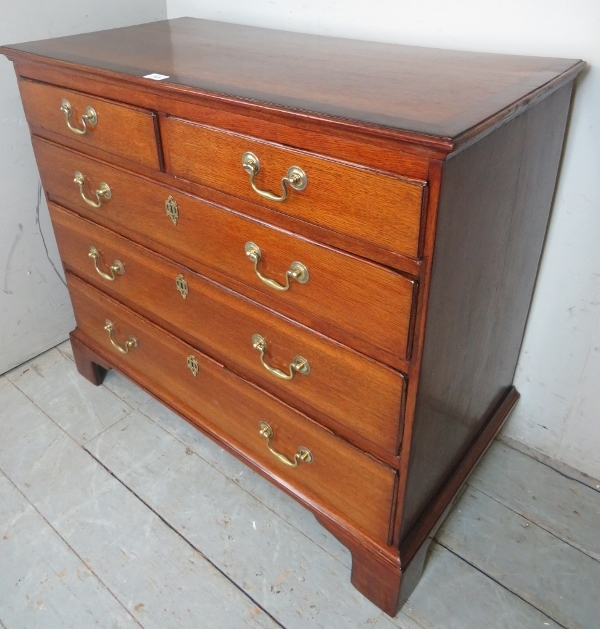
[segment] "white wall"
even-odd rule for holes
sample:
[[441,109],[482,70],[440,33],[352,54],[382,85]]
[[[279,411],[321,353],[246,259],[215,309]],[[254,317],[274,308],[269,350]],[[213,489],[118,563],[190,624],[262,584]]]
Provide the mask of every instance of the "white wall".
[[515,383],[523,396],[504,433],[598,478],[600,474],[600,69],[600,2],[596,0],[421,0],[415,3],[404,0],[255,0],[246,3],[233,0],[167,0],[168,17],[192,16],[311,33],[417,45],[480,51],[575,58],[584,58],[592,67],[579,79],[542,266]]
[[[75,324],[44,197],[41,188],[12,64],[5,57],[0,56],[0,362],[0,374],[65,339]],[[165,0],[12,0],[1,0],[0,5],[0,45],[66,35],[152,21],[166,18],[166,4]]]

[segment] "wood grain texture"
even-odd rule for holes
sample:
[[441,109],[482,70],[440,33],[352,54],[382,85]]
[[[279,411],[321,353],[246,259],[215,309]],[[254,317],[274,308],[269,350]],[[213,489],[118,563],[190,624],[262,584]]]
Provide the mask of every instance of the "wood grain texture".
[[[519,514],[507,508],[474,488],[468,488],[461,500],[461,508],[454,511],[441,530],[438,539],[440,543],[511,591],[520,593],[522,598],[564,627],[576,629],[590,629],[596,626],[600,610],[597,585],[600,580],[600,563],[562,541]],[[501,549],[495,542],[501,534],[503,541]]]
[[434,501],[430,503],[408,536],[401,545],[401,557],[403,566],[409,566],[419,554],[423,545],[432,537],[443,522],[454,502],[460,494],[468,477],[486,451],[514,408],[519,398],[519,394],[514,387],[511,387],[502,401],[472,443],[468,444],[467,452],[448,478],[437,495]]
[[[62,88],[26,80],[19,80],[20,92],[28,123],[33,128],[39,127],[72,139],[79,143],[82,151],[91,146],[111,154],[116,154],[127,159],[155,169],[160,167],[159,152],[156,141],[155,124],[155,115],[151,112],[113,102]],[[89,106],[93,107],[99,120],[96,125],[86,125],[87,131],[84,135],[77,135],[68,128],[64,113],[60,110],[62,99],[67,99],[72,106],[73,114],[69,122],[77,128],[82,129],[81,117]]]
[[155,71],[168,76],[165,90],[189,89],[212,92],[239,99],[250,99],[281,108],[304,110],[313,114],[345,118],[363,123],[453,139],[478,125],[484,130],[488,126],[484,122],[502,110],[505,117],[515,110],[520,102],[531,100],[544,86],[564,73],[577,70],[575,60],[552,59],[437,50],[309,35],[186,18],[5,47],[3,51],[10,56],[21,51],[89,67],[97,71],[125,74],[133,81],[144,83],[142,76]]
[[[381,612],[350,585],[350,558],[339,544],[321,528],[309,512],[179,418],[172,417],[168,425],[191,440],[184,442],[167,433],[161,425],[148,418],[144,408],[86,445],[86,449],[155,512],[254,601],[258,607],[277,620],[279,628],[310,629],[371,629]],[[173,415],[162,407],[162,416]],[[287,517],[280,517],[281,510]]]
[[[0,607],[2,615],[0,627],[50,629],[54,627],[72,628],[91,624],[99,629],[139,629],[140,626],[81,558],[74,553],[67,543],[24,497],[1,471],[0,473],[0,545],[2,556],[2,569],[0,573]],[[2,399],[2,410],[20,418],[24,413],[24,396],[14,389],[11,395],[3,394]]]
[[469,485],[477,489],[573,547],[600,562],[600,540],[598,536],[598,523],[600,519],[600,493],[594,483],[593,488],[566,476],[550,466],[558,466],[556,460],[549,460],[544,464],[500,442],[495,442],[469,479]]
[[[216,189],[175,177],[170,174],[152,169],[115,154],[108,156],[106,152],[87,144],[84,150],[86,155],[139,174],[167,187],[177,189],[210,202],[223,206],[281,229],[296,233],[302,233],[304,237],[357,255],[395,269],[414,277],[419,276],[423,262],[421,258],[414,258],[332,230],[303,220],[267,207],[226,194]],[[223,115],[216,117],[226,129],[228,124],[237,127],[238,119],[243,119],[248,126],[247,133],[260,133],[263,140],[270,137],[269,131],[275,129],[274,136],[279,143],[293,143],[298,149],[306,144],[315,152],[321,151],[322,156],[331,157],[331,153],[325,152],[327,147],[341,159],[359,161],[360,166],[369,166],[387,173],[424,180],[428,175],[428,161],[414,155],[411,162],[397,149],[384,149],[364,143],[360,144],[356,137],[353,142],[345,142],[340,138],[299,131],[293,127],[274,124],[266,124],[255,118],[227,115]],[[32,127],[33,134],[76,151],[82,151],[82,145],[76,140],[41,127]],[[188,106],[185,113],[189,117],[211,118],[201,106]],[[177,109],[181,102],[158,99],[153,105]],[[109,86],[89,82],[83,82],[83,89],[109,91]],[[119,94],[124,98],[128,98],[132,90],[120,90]],[[305,136],[309,136],[314,145],[307,141]],[[350,144],[351,148],[346,148],[346,144]]]
[[[188,342],[232,369],[251,379],[267,390],[319,420],[337,433],[362,446],[393,456],[397,454],[403,397],[404,379],[402,375],[233,293],[199,275],[53,204],[48,204],[62,262],[72,272]],[[292,380],[284,381],[268,373],[261,364],[259,355],[252,345],[252,335],[259,332],[268,342],[267,363],[286,372],[294,356],[301,355],[311,364],[308,376],[295,374]],[[104,270],[118,258],[126,271],[111,283],[97,273],[88,252],[92,245],[100,252],[99,268]],[[185,300],[177,290],[175,279],[181,274],[185,278],[189,291]]]
[[[158,168],[130,159],[114,137],[106,146],[86,145],[45,121],[52,111],[30,112],[35,152],[56,223],[79,326],[72,334],[79,371],[95,384],[114,366],[311,510],[353,554],[352,582],[370,599],[393,615],[420,578],[429,541],[476,463],[518,398],[512,382],[548,219],[573,80],[585,64],[575,61],[439,51],[318,37],[184,19],[1,49],[14,61],[26,91],[44,84],[156,116]],[[306,191],[291,191],[283,204],[257,197],[239,160],[249,149],[262,160],[257,185],[274,193],[290,165],[302,166],[309,178]],[[314,369],[288,383],[270,381],[247,337],[257,331],[268,339],[267,359],[281,369],[295,355],[304,355]],[[299,260],[309,268],[309,283],[293,282],[285,293],[264,285],[243,249],[249,240],[261,247],[260,273],[281,282],[292,261]],[[311,448],[316,462],[284,469],[257,430],[260,418],[273,423],[275,446],[291,456],[300,445]],[[92,243],[101,250],[101,264],[125,257],[126,274],[110,284],[103,283],[86,257]],[[91,194],[103,180],[111,186],[113,197],[94,210],[84,203],[72,177],[76,169],[84,174]],[[111,346],[103,324],[108,316],[115,318],[118,342],[135,333],[140,345],[123,356]],[[184,274],[190,292],[185,302],[175,291],[174,274]],[[176,224],[166,215],[164,202],[171,194],[179,207]],[[184,362],[193,352],[201,371],[195,378]],[[163,83],[143,78],[150,71],[169,75]]]
[[[388,540],[395,475],[393,471],[318,426],[306,417],[241,379],[198,351],[138,316],[128,309],[71,275],[66,274],[79,331],[94,341],[113,357],[110,363],[128,373],[142,374],[151,381],[155,392],[167,391],[179,400],[179,406],[187,409],[187,417],[193,417],[198,427],[227,443],[228,447],[239,452],[278,484],[289,487],[300,500],[325,512],[333,512],[352,522],[369,536],[384,543]],[[265,439],[259,432],[260,420],[267,421],[274,431],[273,447],[291,458],[301,445],[309,448],[313,456],[313,463],[300,463],[297,468],[290,468],[277,460],[268,450]],[[124,356],[114,349],[104,328],[106,318],[115,324],[114,340],[122,345],[131,334],[138,340],[138,347]],[[195,356],[199,365],[198,375],[194,378],[186,363],[189,355]]]
[[71,344],[73,354],[73,358],[76,362],[79,373],[91,383],[97,386],[102,384],[105,378],[108,368],[94,362],[90,356],[86,346],[77,339],[73,337]]
[[464,455],[467,448],[511,385],[530,305],[559,163],[572,86],[568,84],[537,107],[515,119],[447,162],[444,167],[422,365],[414,419],[401,537],[405,539],[419,516]]
[[[9,374],[10,381],[16,386],[40,409],[75,441],[80,444],[85,443],[132,412],[132,408],[116,395],[103,387],[93,386],[78,376],[73,361],[67,358],[56,349],[44,354],[43,360],[35,358],[23,364]],[[91,383],[97,386],[99,378],[107,372],[95,362],[92,366],[92,373],[85,371]]]
[[[95,459],[190,544],[201,553],[280,624],[298,629],[312,629],[316,622],[329,629],[372,627],[378,610],[350,587],[351,557],[317,523],[307,511],[154,400],[139,413],[133,413],[84,446]],[[494,552],[510,556],[515,545],[520,554],[541,551],[534,559],[541,572],[534,574],[530,563],[525,569],[531,576],[514,594],[449,550],[434,542],[429,553],[423,578],[398,617],[381,616],[374,627],[409,629],[437,628],[456,629],[559,628],[557,624],[520,598],[535,580],[549,585],[540,591],[542,606],[564,594],[566,577],[553,581],[560,590],[554,589],[547,566],[562,554],[563,543],[540,549],[537,536],[527,534],[532,520],[527,514],[520,544],[514,544],[511,527],[495,525]],[[23,462],[32,463],[43,449],[30,450],[34,434],[39,446],[51,444],[47,436],[43,445],[39,443],[45,432],[43,424],[33,425],[22,421],[35,406],[23,394],[16,399],[2,387],[0,378],[0,407],[10,411],[11,426],[2,443],[4,468],[11,475],[18,473],[20,486],[30,497],[32,490],[23,485]],[[567,486],[553,487],[554,470],[526,457],[533,467],[516,464],[510,452],[498,454],[497,465],[487,469],[487,458],[477,468],[487,482],[495,483],[496,470],[532,471],[558,502],[543,502],[543,510],[548,518],[570,507],[580,510],[580,499]],[[7,548],[20,539],[26,545],[15,567],[25,573],[42,546],[61,561],[54,545],[42,534],[38,542],[19,537],[19,526],[9,508]],[[39,629],[64,627],[48,608],[48,603],[62,603],[61,591],[54,588],[70,578],[55,578],[62,570],[55,564],[49,580],[39,585],[40,591],[49,593],[43,609],[36,613],[51,616]],[[106,509],[96,513],[106,532],[96,529],[98,546],[122,523],[123,509],[114,514]],[[35,477],[45,495],[37,507],[61,500],[62,484]],[[476,502],[481,511],[471,509],[464,497],[456,507],[462,511],[464,503],[470,518],[490,517],[485,501]],[[24,617],[26,600],[19,606],[9,588],[0,593],[7,602],[12,600],[15,619]],[[64,462],[54,448],[44,456],[43,473]],[[84,609],[106,609],[95,592],[89,590]],[[82,457],[77,457],[61,477],[80,477]],[[499,479],[506,496],[521,494],[520,487]],[[135,580],[133,608],[145,591],[139,576]],[[125,583],[119,583],[112,591],[119,600],[129,587],[130,572]],[[150,555],[138,563],[138,576],[151,571]],[[452,518],[455,538],[471,523]],[[206,576],[206,586],[227,582],[216,573]],[[167,564],[150,577],[158,583],[169,568]],[[73,610],[58,609],[68,621],[78,609],[76,601]],[[17,588],[10,569],[2,575]],[[119,548],[130,549],[128,542],[121,537]],[[174,616],[185,612],[175,608],[167,610]],[[0,511],[12,502],[0,499]],[[78,388],[78,381],[69,379],[72,390]],[[76,528],[86,523],[69,520]],[[582,485],[564,478],[575,488]],[[76,454],[76,449],[68,449],[66,455]],[[149,621],[141,612],[140,622]],[[593,602],[595,593],[587,590]]]
[[409,598],[418,584],[424,569],[430,543],[452,508],[454,503],[460,495],[467,477],[489,446],[518,399],[518,394],[515,389],[511,388],[504,400],[495,411],[485,427],[470,446],[467,454],[445,484],[435,500],[398,552],[394,543],[394,553],[383,553],[364,544],[364,540],[358,539],[337,526],[332,526],[330,522],[318,518],[324,526],[346,546],[350,549],[352,556],[352,583],[368,598],[392,617],[396,615]]
[[[254,138],[225,133],[220,130],[168,117],[160,117],[161,133],[167,156],[167,169],[176,176],[207,185],[296,217],[409,256],[418,257],[424,182],[409,182],[385,175],[351,167],[279,146],[258,141]],[[242,155],[249,150],[260,159],[260,171],[254,180],[258,188],[281,196],[281,180],[291,166],[299,166],[306,174],[309,183],[303,191],[297,191],[288,186],[288,197],[282,202],[265,200],[251,188],[248,173],[242,168]]]
[[[104,629],[138,629],[145,627],[175,628],[212,626],[222,629],[280,629],[280,625],[267,615],[256,615],[256,603],[203,557],[134,494],[33,404],[15,388],[1,390],[0,407],[9,411],[3,418],[3,438],[0,442],[0,467],[16,488],[67,545],[71,560],[68,565],[57,565],[58,555],[38,557],[38,570],[50,569],[59,583],[35,579],[33,592],[22,582],[12,583],[16,596],[37,612],[37,617],[6,615],[2,606],[3,619],[16,619],[7,626],[13,629],[73,629],[94,626]],[[7,574],[6,540],[0,539],[3,549],[0,600],[9,594],[9,608],[19,603],[4,586]],[[110,599],[99,600],[92,597],[94,575],[109,592]],[[69,611],[55,607],[61,586],[67,588]],[[88,610],[71,624],[67,624],[78,607]],[[124,613],[115,616],[110,612],[121,609],[135,621],[125,623]],[[91,580],[84,589],[75,586],[78,578]],[[59,549],[47,538],[45,552]],[[73,388],[86,382],[79,378],[70,382]],[[48,592],[49,597],[31,596],[35,591]],[[88,569],[75,565],[77,557]]]
[[257,107],[250,103],[240,103],[221,99],[216,108],[212,95],[183,90],[171,95],[160,82],[144,81],[140,84],[132,84],[128,77],[116,74],[90,75],[90,69],[62,63],[25,54],[14,61],[19,78],[60,85],[66,88],[110,99],[157,112],[169,112],[170,115],[246,135],[253,135],[262,139],[342,160],[362,166],[367,166],[415,179],[424,179],[427,175],[429,154],[441,157],[446,154],[426,145],[406,145],[395,137],[373,133],[374,128],[343,125],[325,125],[319,120],[296,111],[284,116],[266,106]]
[[[175,190],[170,189],[38,139],[34,139],[34,149],[45,189],[50,199],[133,239],[140,234],[167,246],[176,261],[180,252],[186,255],[193,268],[202,272],[197,263],[208,265],[253,287],[259,291],[310,315],[314,322],[311,326],[333,338],[338,338],[334,329],[318,324],[319,319],[332,326],[346,329],[358,336],[403,358],[408,355],[414,282],[388,269],[258,223]],[[310,279],[305,285],[293,282],[290,291],[276,292],[261,282],[255,274],[253,265],[243,252],[246,241],[252,241],[260,247],[263,256],[259,267],[262,274],[282,283],[292,261],[301,261],[309,269]],[[82,172],[94,190],[103,180],[110,185],[113,197],[97,211],[83,202],[72,175],[76,169]],[[180,220],[175,226],[165,212],[165,201],[170,194],[178,202]]]

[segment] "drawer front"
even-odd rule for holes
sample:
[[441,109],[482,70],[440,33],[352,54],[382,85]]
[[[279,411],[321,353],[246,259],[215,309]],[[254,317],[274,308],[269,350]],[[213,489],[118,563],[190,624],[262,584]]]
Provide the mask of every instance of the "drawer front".
[[[212,187],[298,218],[392,251],[415,257],[418,253],[424,186],[422,182],[412,182],[396,177],[362,169],[250,138],[173,118],[161,118],[161,131],[170,169],[174,175]],[[254,177],[254,184],[258,189],[282,196],[282,181],[291,167],[299,167],[306,175],[306,187],[299,191],[287,182],[287,197],[282,202],[265,199],[252,188],[249,174],[242,165],[242,156],[249,152],[258,158],[260,169]]]
[[[50,131],[79,142],[83,150],[89,146],[117,155],[146,166],[156,169],[160,166],[156,135],[155,115],[150,112],[137,108],[120,104],[66,89],[21,79],[19,85],[27,120],[35,133],[35,126]],[[88,117],[83,125],[82,117],[89,111],[88,107],[92,108],[96,115],[96,122]],[[70,107],[71,115],[67,116],[61,107],[66,100]]]
[[[321,328],[334,339],[337,327],[403,358],[407,357],[414,282],[386,268],[311,242],[137,176],[35,137],[34,147],[43,182],[50,199],[135,240],[136,233],[151,239],[172,250],[175,259],[177,252],[198,263],[212,268],[308,314],[318,330],[319,320],[328,323]],[[255,271],[254,264],[245,254],[245,246],[250,241],[259,246],[262,256],[256,267],[260,273],[283,284],[292,262],[299,261],[308,269],[309,279],[304,284],[291,279],[289,291],[278,291],[261,281]],[[104,182],[111,187],[111,199],[102,201],[100,208],[93,208],[83,201],[78,185],[73,182],[75,170],[85,175],[85,194],[94,200],[93,192]],[[170,197],[177,203],[178,218],[175,225],[166,213],[164,201]]]
[[[73,302],[78,329],[109,353],[114,365],[134,377],[138,373],[150,380],[156,393],[178,401],[202,428],[219,436],[278,482],[313,503],[323,505],[353,522],[374,538],[384,543],[388,541],[392,499],[395,483],[395,472],[317,425],[306,417],[233,374],[199,352],[71,275],[67,274],[69,288]],[[294,469],[281,461],[267,448],[267,440],[260,432],[260,421],[268,423],[273,432],[269,445],[292,461],[295,453],[302,447],[310,450],[312,462],[301,461]],[[124,354],[111,345],[111,340],[122,348],[131,336],[138,345]],[[113,323],[111,338],[105,328],[107,320]]]
[[[192,343],[230,367],[234,364],[242,368],[242,372],[260,383],[262,387],[317,418],[338,433],[353,441],[359,436],[359,445],[370,444],[391,454],[396,454],[405,379],[401,374],[293,322],[115,234],[50,203],[50,211],[62,261],[77,274],[180,336],[191,337]],[[254,334],[262,336],[267,345],[262,351],[253,345]],[[298,355],[306,361],[293,362]],[[97,253],[89,255],[92,246]]]

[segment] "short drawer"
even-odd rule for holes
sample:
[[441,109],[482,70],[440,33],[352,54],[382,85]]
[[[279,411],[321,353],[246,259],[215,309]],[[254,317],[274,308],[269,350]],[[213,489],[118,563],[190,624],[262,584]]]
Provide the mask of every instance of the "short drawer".
[[[270,143],[173,118],[161,118],[161,132],[170,170],[176,176],[205,185],[265,206],[278,211],[395,252],[417,257],[421,222],[424,186],[424,182],[417,182],[357,167]],[[256,160],[248,156],[248,152],[258,159],[258,171],[252,178],[243,165],[243,155],[256,165]],[[287,195],[284,200],[276,201],[266,198],[251,186],[251,178],[257,190],[281,197],[283,193],[283,177],[291,179],[285,184]],[[297,169],[305,173],[303,180]]]
[[[311,415],[340,434],[364,447],[373,447],[393,455],[397,453],[405,378],[399,373],[285,318],[207,279],[66,210],[50,203],[51,217],[63,263],[76,274],[122,301],[152,320],[182,336],[232,369],[243,373],[274,394]],[[257,334],[264,339],[265,349],[252,337]]]
[[[68,284],[74,307],[78,329],[100,347],[116,367],[132,377],[151,382],[152,390],[175,403],[203,429],[217,436],[279,483],[309,503],[341,515],[379,541],[388,543],[396,473],[314,423],[310,419],[233,374],[193,348],[68,273]],[[276,452],[298,466],[292,467],[277,457]]]
[[[263,294],[281,301],[310,318],[311,326],[334,338],[340,329],[402,358],[408,357],[413,298],[416,290],[414,281],[384,267],[315,243],[166,187],[38,138],[34,138],[34,147],[45,190],[51,199],[134,240],[138,234],[169,248],[169,257],[185,256],[188,266],[204,265],[256,289],[257,299]],[[286,283],[286,273],[295,261],[303,263],[309,279],[304,283],[289,278],[289,290],[278,290],[261,280],[257,273],[282,285]],[[246,253],[248,242],[257,245],[261,253],[260,260],[253,262]],[[103,182],[111,188],[110,199],[96,193]],[[74,172],[80,172],[86,181],[82,186],[74,182]],[[171,219],[166,210],[166,200],[177,210]],[[89,200],[100,205],[95,209],[82,199],[81,189]]]
[[63,88],[21,79],[19,85],[27,120],[34,134],[37,127],[50,131],[80,143],[83,151],[87,147],[93,147],[155,169],[160,167],[155,120],[155,115],[151,112],[130,106],[120,104]]

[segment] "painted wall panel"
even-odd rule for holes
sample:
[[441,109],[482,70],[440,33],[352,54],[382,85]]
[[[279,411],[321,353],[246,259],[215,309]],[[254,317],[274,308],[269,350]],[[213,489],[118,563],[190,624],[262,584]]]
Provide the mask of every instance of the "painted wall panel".
[[[73,314],[38,174],[12,64],[4,57],[0,58],[0,374],[64,340],[74,325]],[[100,3],[90,0],[20,0],[16,3],[6,0],[1,3],[0,18],[0,44],[54,37],[157,20],[166,18],[166,0],[105,0]]]

